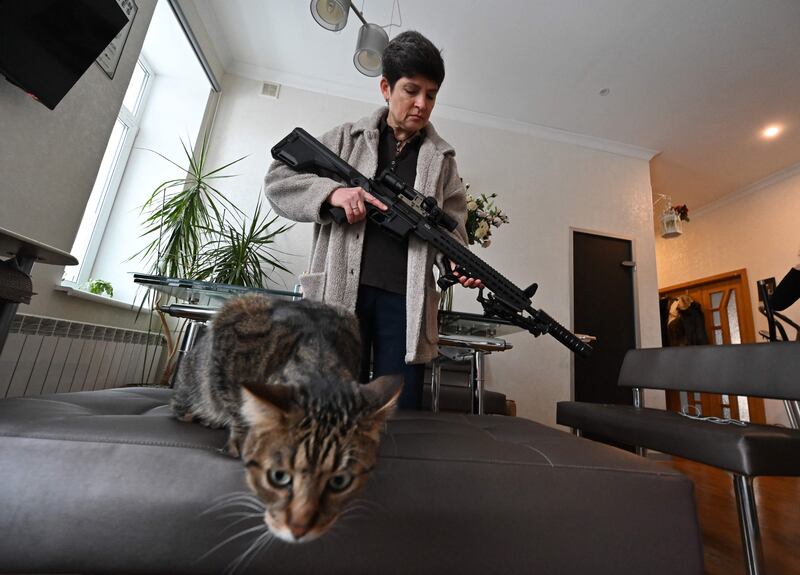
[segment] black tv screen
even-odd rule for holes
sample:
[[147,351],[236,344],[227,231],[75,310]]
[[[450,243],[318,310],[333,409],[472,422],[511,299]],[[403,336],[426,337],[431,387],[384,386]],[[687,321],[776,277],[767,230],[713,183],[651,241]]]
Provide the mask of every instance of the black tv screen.
[[127,23],[127,17],[115,0],[0,0],[0,72],[12,83],[23,89],[50,109],[54,108]]

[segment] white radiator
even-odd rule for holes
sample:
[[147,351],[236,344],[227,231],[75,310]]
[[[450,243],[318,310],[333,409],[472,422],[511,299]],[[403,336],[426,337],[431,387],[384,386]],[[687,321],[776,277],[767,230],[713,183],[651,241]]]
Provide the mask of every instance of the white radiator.
[[162,356],[165,348],[163,337],[159,334],[30,315],[18,314],[12,323],[8,338],[0,356],[0,397],[32,396],[60,392],[84,391],[138,384],[152,384],[159,379]]

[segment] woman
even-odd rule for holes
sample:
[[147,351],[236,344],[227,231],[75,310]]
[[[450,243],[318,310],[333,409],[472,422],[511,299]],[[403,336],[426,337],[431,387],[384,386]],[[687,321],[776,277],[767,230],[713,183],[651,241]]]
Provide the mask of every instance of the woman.
[[[406,382],[398,402],[399,408],[420,409],[425,363],[437,356],[438,327],[437,320],[438,296],[433,275],[434,250],[415,236],[398,242],[365,216],[367,203],[385,211],[386,206],[360,187],[349,188],[332,179],[295,171],[276,161],[265,178],[265,194],[277,213],[294,221],[315,223],[309,270],[300,277],[305,297],[345,306],[359,317],[363,344],[361,381],[391,373],[403,373]],[[465,189],[458,174],[452,146],[441,138],[429,121],[444,77],[444,64],[438,49],[419,32],[407,31],[392,39],[384,53],[380,91],[387,104],[366,118],[334,128],[320,138],[325,145],[365,175],[373,176],[388,168],[427,197],[432,195],[445,212],[459,223],[453,235],[466,244],[466,212]],[[325,204],[343,208],[349,224],[337,225],[326,215]],[[480,287],[480,280],[461,276],[458,280],[467,287]]]

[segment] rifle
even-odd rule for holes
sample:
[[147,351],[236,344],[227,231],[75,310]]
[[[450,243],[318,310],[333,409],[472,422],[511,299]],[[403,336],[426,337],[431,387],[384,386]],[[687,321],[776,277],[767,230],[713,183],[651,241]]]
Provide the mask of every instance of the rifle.
[[[522,290],[474,254],[448,233],[457,227],[457,223],[440,208],[434,198],[425,196],[405,183],[388,169],[374,179],[367,178],[301,128],[296,128],[271,149],[272,156],[296,171],[312,173],[342,181],[350,187],[361,187],[388,206],[386,213],[367,203],[367,215],[387,232],[399,238],[414,234],[437,249],[436,265],[440,273],[437,282],[443,290],[458,282],[451,272],[449,261],[455,263],[457,272],[468,277],[479,278],[489,292],[486,296],[481,288],[477,300],[483,305],[485,316],[502,318],[538,336],[547,333],[572,351],[586,358],[593,349],[542,310],[532,308],[531,299],[539,286],[535,283]],[[347,223],[344,209],[328,206],[331,218],[339,224]]]

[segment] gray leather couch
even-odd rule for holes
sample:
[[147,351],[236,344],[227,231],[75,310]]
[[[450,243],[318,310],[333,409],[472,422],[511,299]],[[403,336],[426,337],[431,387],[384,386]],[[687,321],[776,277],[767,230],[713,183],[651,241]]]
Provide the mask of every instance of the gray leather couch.
[[[668,574],[700,574],[704,570],[691,481],[665,466],[521,418],[408,412],[398,414],[389,424],[381,447],[380,461],[356,511],[343,518],[329,534],[309,544],[291,545],[276,541],[237,567],[236,573],[429,573]],[[234,567],[236,560],[260,534],[258,519],[234,515],[242,507],[220,505],[225,495],[245,491],[242,464],[218,452],[227,434],[172,419],[167,404],[171,391],[153,388],[122,389],[0,400],[0,573],[222,573]]]

